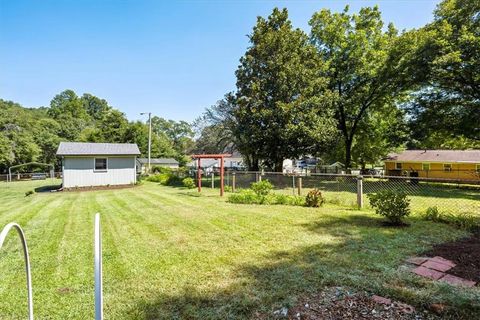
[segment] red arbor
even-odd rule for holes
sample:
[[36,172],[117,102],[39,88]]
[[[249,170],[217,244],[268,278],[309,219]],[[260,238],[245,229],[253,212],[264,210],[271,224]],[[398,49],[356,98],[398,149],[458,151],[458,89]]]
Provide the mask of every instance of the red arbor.
[[197,179],[198,191],[201,192],[201,159],[213,159],[217,160],[218,159],[220,163],[220,196],[223,196],[224,192],[224,158],[227,157],[231,157],[231,154],[202,154],[200,155],[192,155],[192,159],[196,160],[198,161],[197,170]]

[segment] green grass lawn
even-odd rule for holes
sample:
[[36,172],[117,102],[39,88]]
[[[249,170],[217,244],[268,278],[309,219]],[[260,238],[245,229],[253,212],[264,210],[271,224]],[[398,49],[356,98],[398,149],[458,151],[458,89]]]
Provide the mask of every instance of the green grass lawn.
[[[412,275],[402,264],[403,259],[428,249],[435,243],[452,240],[468,234],[451,227],[410,218],[411,227],[405,228],[382,227],[379,218],[368,210],[360,211],[329,204],[321,209],[280,206],[234,205],[220,198],[215,190],[204,189],[200,196],[195,190],[167,187],[152,183],[120,190],[50,193],[38,193],[25,198],[25,192],[48,183],[47,181],[0,183],[0,226],[12,221],[20,223],[25,230],[32,260],[35,312],[37,319],[92,319],[94,314],[93,295],[93,225],[95,212],[101,212],[103,232],[105,319],[233,319],[254,318],[257,312],[270,313],[281,306],[291,307],[300,295],[321,290],[327,286],[347,286],[398,299],[419,307],[435,302],[446,302],[463,317],[480,313],[480,288],[460,289],[422,279]],[[26,315],[25,279],[19,242],[12,233],[0,255],[0,319],[24,319]]]

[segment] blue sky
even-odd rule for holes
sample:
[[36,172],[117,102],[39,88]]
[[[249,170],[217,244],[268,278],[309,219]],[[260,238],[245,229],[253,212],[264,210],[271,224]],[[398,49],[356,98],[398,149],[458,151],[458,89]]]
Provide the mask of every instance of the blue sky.
[[235,88],[235,73],[240,58],[249,44],[246,35],[250,33],[258,15],[267,16],[274,7],[288,7],[293,25],[308,31],[308,21],[314,12],[326,7],[339,12],[349,3],[351,11],[357,11],[360,7],[378,4],[386,22],[393,22],[399,29],[419,27],[432,20],[432,12],[439,1],[420,0],[344,1],[149,1],[93,1],[85,0],[43,1],[0,0],[0,94],[0,98],[14,101],[28,107],[47,106],[54,95],[66,89],[73,89],[78,95],[87,92],[106,99],[113,106],[126,113],[130,120],[141,119],[140,112],[148,111],[165,118],[191,121],[201,114],[205,108],[213,104],[227,92]]

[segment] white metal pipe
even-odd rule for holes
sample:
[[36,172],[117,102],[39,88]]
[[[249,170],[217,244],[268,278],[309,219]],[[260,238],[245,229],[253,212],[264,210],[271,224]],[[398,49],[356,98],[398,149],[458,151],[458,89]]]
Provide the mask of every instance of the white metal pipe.
[[100,216],[98,212],[95,216],[94,247],[95,286],[95,320],[103,320],[103,295],[102,272],[102,252],[101,235]]
[[24,255],[26,275],[27,284],[28,300],[28,312],[29,316],[28,319],[32,320],[34,319],[33,312],[33,304],[32,285],[30,265],[29,257],[28,248],[25,236],[23,230],[17,223],[13,222],[5,226],[0,234],[0,250],[2,247],[5,239],[7,235],[12,228],[16,229],[20,238],[22,244]]

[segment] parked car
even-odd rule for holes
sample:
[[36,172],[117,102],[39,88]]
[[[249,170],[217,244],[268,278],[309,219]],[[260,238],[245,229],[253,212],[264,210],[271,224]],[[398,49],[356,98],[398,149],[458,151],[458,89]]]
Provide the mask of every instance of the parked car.
[[44,173],[33,173],[31,177],[32,180],[45,180],[46,178],[46,174]]

